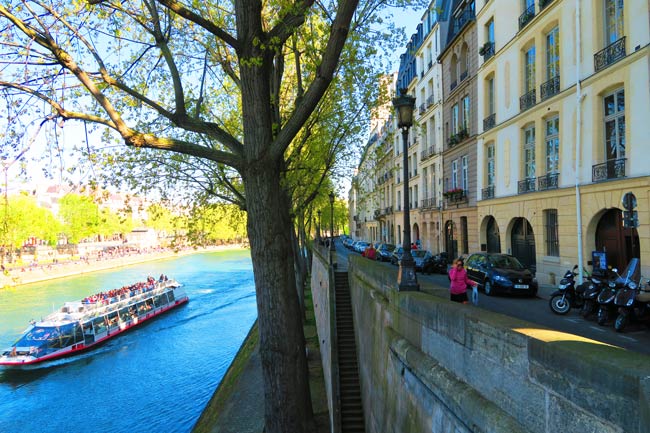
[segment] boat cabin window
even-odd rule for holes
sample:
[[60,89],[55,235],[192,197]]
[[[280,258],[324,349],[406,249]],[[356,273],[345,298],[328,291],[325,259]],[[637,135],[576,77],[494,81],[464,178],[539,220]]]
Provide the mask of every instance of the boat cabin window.
[[152,298],[150,298],[145,301],[147,311],[152,310],[154,307],[154,302]]
[[167,296],[168,296],[170,302],[174,301],[174,292],[171,290],[167,292]]
[[130,315],[128,307],[125,307],[119,310],[119,316],[121,320],[125,322],[129,320],[130,320]]
[[114,311],[105,316],[107,317],[109,329],[111,329],[118,326],[118,312]]
[[164,306],[168,302],[166,294],[162,293],[164,294],[158,295],[156,296],[154,302],[155,302],[155,306],[158,307]]
[[107,322],[104,316],[98,317],[94,319],[93,320],[93,324],[95,331],[96,335],[105,332],[107,329]]
[[29,331],[19,340],[15,344],[16,347],[28,347],[33,348],[37,352],[41,352],[47,348],[56,349],[68,346],[74,344],[75,332],[75,324],[71,323],[66,325],[55,327],[44,327],[36,326]]

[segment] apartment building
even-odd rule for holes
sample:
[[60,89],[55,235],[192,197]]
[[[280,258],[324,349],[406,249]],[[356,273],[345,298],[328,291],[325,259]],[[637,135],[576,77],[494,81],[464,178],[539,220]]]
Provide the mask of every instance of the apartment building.
[[[478,236],[482,249],[511,253],[536,270],[540,282],[554,284],[564,271],[580,261],[587,266],[594,251],[605,251],[608,264],[623,269],[631,257],[641,257],[643,275],[650,274],[650,227],[649,223],[650,169],[648,162],[650,128],[649,49],[650,38],[648,2],[627,0],[595,0],[581,1],[559,0],[478,0],[475,5],[479,52],[478,87],[478,157],[477,178]],[[624,211],[634,212],[624,222]]]

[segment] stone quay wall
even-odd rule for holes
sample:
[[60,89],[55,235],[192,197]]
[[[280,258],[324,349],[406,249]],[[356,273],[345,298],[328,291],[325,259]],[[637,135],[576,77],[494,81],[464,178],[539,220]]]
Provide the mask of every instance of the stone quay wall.
[[[348,264],[366,425],[368,433],[411,432],[529,432],[533,433],[578,432],[650,432],[650,363],[648,357],[572,335],[541,328],[537,325],[467,305],[452,303],[443,297],[421,292],[396,292],[396,271],[356,256],[351,256]],[[324,309],[319,327],[329,329]],[[327,301],[321,297],[318,301],[324,307]],[[312,289],[319,287],[312,278]]]

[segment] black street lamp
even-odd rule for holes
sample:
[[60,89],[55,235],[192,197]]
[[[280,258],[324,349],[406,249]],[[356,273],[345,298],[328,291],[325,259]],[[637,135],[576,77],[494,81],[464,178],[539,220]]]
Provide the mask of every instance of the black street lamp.
[[403,252],[402,257],[399,263],[398,277],[397,282],[399,291],[415,291],[420,290],[415,271],[415,263],[411,253],[410,212],[408,167],[408,133],[410,128],[413,124],[413,115],[416,99],[406,93],[406,89],[400,89],[400,95],[394,98],[392,102],[398,116],[398,128],[402,130],[403,144],[403,155],[404,203]]
[[319,244],[321,240],[321,224],[322,226],[321,217],[321,210],[318,210],[317,213],[318,217],[317,232],[317,237]]
[[330,248],[333,252],[335,249],[334,245],[333,218],[333,208],[335,196],[333,191],[329,193],[330,209],[330,214],[331,218],[330,225]]

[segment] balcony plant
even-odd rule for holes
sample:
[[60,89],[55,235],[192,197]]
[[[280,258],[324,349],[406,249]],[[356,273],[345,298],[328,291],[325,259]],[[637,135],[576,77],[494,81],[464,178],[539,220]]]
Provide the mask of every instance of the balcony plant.
[[487,41],[481,46],[478,52],[479,52],[479,55],[483,56],[487,54],[490,50],[492,42],[491,41]]
[[454,200],[459,200],[463,198],[464,194],[464,190],[461,188],[454,188],[447,191],[443,192],[443,196],[449,199]]

